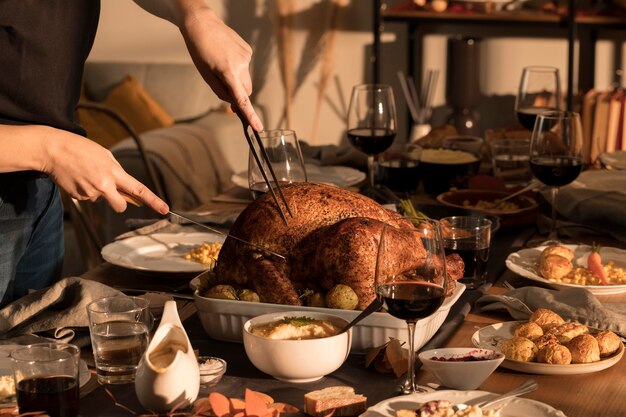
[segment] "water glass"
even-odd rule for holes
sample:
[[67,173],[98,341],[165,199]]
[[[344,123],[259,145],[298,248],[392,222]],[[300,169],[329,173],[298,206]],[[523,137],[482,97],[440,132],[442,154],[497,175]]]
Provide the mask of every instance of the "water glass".
[[16,386],[17,402],[20,414],[31,412],[44,412],[51,417],[76,417],[79,413],[79,368],[80,350],[74,345],[62,343],[41,343],[18,348],[11,353],[12,365]]
[[134,382],[137,366],[148,345],[150,329],[154,321],[149,308],[149,302],[145,299],[137,297],[121,296],[104,298],[94,301],[87,306],[92,347],[95,361],[98,381],[102,384],[122,384]]
[[498,139],[490,141],[490,146],[492,166],[494,176],[503,180],[506,185],[519,185],[526,184],[532,179],[532,175],[529,164],[529,157],[530,139],[526,138],[521,138],[517,139]]
[[[295,182],[307,182],[307,176],[304,161],[295,131],[284,129],[278,129],[274,130],[267,130],[259,133],[262,142],[278,182],[281,186]],[[269,191],[268,186],[253,156],[251,151],[249,155],[248,172],[248,179],[249,187],[255,199]],[[256,143],[254,143],[255,148],[269,181],[274,182],[271,176],[270,171],[262,156],[261,152]]]
[[451,216],[440,220],[445,251],[446,255],[454,253],[458,254],[464,260],[464,275],[458,281],[464,284],[467,288],[472,289],[478,288],[486,282],[489,254],[492,222],[486,218],[475,216]]

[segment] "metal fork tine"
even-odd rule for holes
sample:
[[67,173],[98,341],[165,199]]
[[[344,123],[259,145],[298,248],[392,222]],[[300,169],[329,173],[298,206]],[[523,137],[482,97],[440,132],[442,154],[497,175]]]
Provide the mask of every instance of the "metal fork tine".
[[[287,219],[280,205],[277,197],[273,189],[253,144],[252,140],[248,133],[248,124],[244,117],[239,113],[237,114],[241,121],[243,126],[244,134],[248,143],[250,150],[261,173],[265,181],[268,186],[268,190],[271,194],[277,206],[279,212],[286,225],[288,223]],[[264,153],[265,159],[268,163],[269,167],[270,165],[267,159],[267,155],[268,154]],[[258,137],[259,143],[264,152],[264,148],[261,143]],[[281,195],[284,200],[282,193],[281,189]],[[285,199],[285,204],[288,206]],[[255,137],[257,137],[256,132],[255,133]]]
[[260,137],[258,133],[253,130],[253,133],[258,144],[262,155],[265,161],[276,186],[286,208],[290,216],[293,218],[293,215],[288,204],[281,187],[279,181],[278,181],[272,166],[269,160],[269,158],[263,145]]

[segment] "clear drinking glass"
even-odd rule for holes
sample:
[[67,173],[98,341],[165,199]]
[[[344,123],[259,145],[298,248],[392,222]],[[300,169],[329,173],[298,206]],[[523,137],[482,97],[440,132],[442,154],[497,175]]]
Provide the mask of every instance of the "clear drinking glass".
[[574,112],[558,111],[551,111],[538,114],[531,139],[530,150],[530,167],[534,176],[544,184],[551,187],[552,222],[548,240],[544,245],[559,243],[556,225],[557,209],[557,199],[559,187],[573,182],[579,175],[583,167],[583,139],[580,115]]
[[353,87],[347,117],[347,135],[352,145],[362,152],[368,155],[368,174],[370,187],[375,187],[376,162],[375,157],[389,148],[393,143],[397,130],[397,117],[394,96],[391,86],[379,84],[364,84]]
[[11,353],[12,365],[16,386],[18,408],[21,415],[31,412],[44,412],[51,417],[76,417],[79,413],[79,365],[80,351],[76,345],[61,343],[39,343],[18,348]]
[[[281,186],[287,184],[298,182],[307,182],[307,176],[304,161],[295,130],[277,129],[275,130],[267,130],[259,133],[262,142],[277,179]],[[268,186],[251,152],[249,153],[248,173],[248,179],[249,187],[255,199],[269,191]],[[264,160],[256,143],[253,141],[255,148],[264,168],[269,180],[273,182],[270,172]]]
[[519,122],[527,129],[532,131],[535,124],[535,120],[538,114],[545,111],[559,110],[561,103],[561,96],[559,70],[557,68],[544,66],[530,66],[523,69],[515,104],[515,111]]
[[95,361],[98,381],[103,384],[121,384],[130,383],[134,381],[138,363],[147,348],[149,340],[149,332],[153,323],[153,318],[149,308],[149,302],[144,298],[125,296],[101,298],[88,304],[87,309],[89,321],[91,342]]
[[444,301],[447,289],[447,284],[444,248],[438,221],[433,220],[421,219],[402,219],[395,225],[388,224],[383,227],[378,248],[375,278],[377,296],[381,298],[386,311],[393,316],[407,322],[409,349],[407,381],[401,386],[402,393],[407,394],[423,391],[415,384],[415,359],[414,336],[417,321],[431,315],[437,311]]

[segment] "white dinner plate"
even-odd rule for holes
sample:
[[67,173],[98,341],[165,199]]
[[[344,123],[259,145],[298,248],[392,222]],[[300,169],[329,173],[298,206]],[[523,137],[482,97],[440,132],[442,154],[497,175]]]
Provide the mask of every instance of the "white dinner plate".
[[[10,353],[17,348],[24,347],[21,345],[8,344],[4,345],[0,345],[0,375],[13,375],[12,366],[12,361],[10,357]],[[89,382],[91,375],[86,363],[81,359],[79,363],[79,386],[82,387]],[[0,407],[4,408],[13,404],[15,404],[15,397],[10,397],[0,401]]]
[[[612,355],[599,361],[590,363],[562,365],[517,361],[505,359],[500,366],[516,371],[534,374],[549,375],[566,375],[590,373],[600,371],[615,365],[622,358],[624,351],[624,346],[620,343],[620,349]],[[500,351],[498,344],[505,339],[509,339],[514,336],[514,329],[526,321],[511,321],[507,322],[503,322],[484,327],[475,332],[472,337],[472,342],[476,347]]]
[[616,152],[603,153],[599,155],[600,162],[606,166],[619,170],[626,170],[626,151],[614,151]]
[[[626,285],[583,285],[554,282],[539,276],[538,269],[540,254],[547,246],[540,246],[535,248],[522,249],[509,255],[505,262],[508,269],[515,273],[532,280],[549,285],[557,289],[578,288],[584,288],[595,294],[616,294],[626,292]],[[613,261],[615,266],[626,269],[626,251],[620,249],[609,247],[602,247],[600,251],[603,265],[609,261]],[[574,252],[574,258],[573,262],[575,266],[587,267],[587,258],[592,249],[589,245],[563,245]]]
[[[356,185],[366,178],[365,173],[353,168],[344,166],[325,166],[310,164],[305,164],[308,182],[315,183],[321,183],[332,184],[344,188]],[[231,180],[238,186],[247,189],[249,186],[248,182],[247,171],[232,175]]]
[[[210,269],[210,266],[184,259],[184,255],[188,250],[205,242],[210,243],[216,242],[224,243],[225,237],[216,233],[192,233],[158,233],[142,236],[135,236],[125,239],[112,242],[106,245],[101,252],[103,259],[115,265],[131,269],[156,272],[200,272]],[[181,248],[175,245],[186,245]]]
[[[491,399],[497,396],[496,394],[484,391],[469,391],[443,390],[424,393],[419,393],[394,397],[383,401],[367,409],[360,417],[396,417],[397,410],[402,409],[416,409],[424,403],[428,401],[439,400],[447,400],[455,404],[464,403],[474,404],[482,401]],[[522,398],[513,398],[502,406],[499,417],[565,417],[564,413],[544,403],[538,401]]]

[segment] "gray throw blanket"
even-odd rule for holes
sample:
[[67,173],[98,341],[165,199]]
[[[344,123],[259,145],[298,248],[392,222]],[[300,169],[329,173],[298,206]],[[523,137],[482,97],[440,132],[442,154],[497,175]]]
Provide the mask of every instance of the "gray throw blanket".
[[31,293],[17,300],[0,310],[0,337],[4,339],[27,334],[35,334],[65,342],[71,341],[74,337],[76,328],[83,328],[87,329],[89,324],[86,307],[91,301],[104,297],[122,295],[122,292],[98,282],[83,279],[76,277],[69,277],[61,280],[50,287]]
[[591,293],[585,289],[573,288],[559,291],[535,287],[523,287],[506,292],[501,295],[484,295],[476,301],[476,307],[481,311],[506,310],[515,320],[527,320],[534,311],[539,308],[544,308],[552,310],[568,321],[576,321],[593,328],[611,330],[626,338],[626,305],[615,303],[602,303]]

